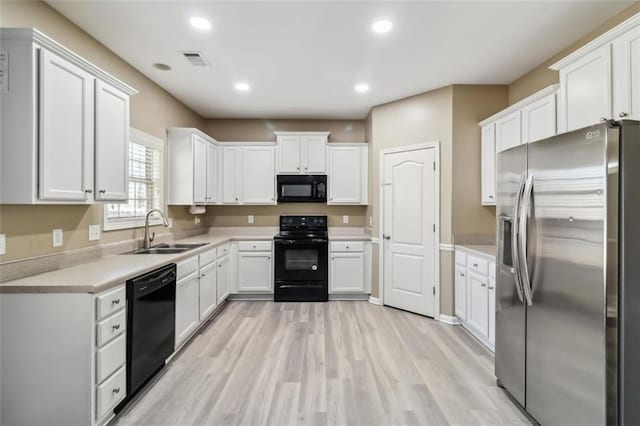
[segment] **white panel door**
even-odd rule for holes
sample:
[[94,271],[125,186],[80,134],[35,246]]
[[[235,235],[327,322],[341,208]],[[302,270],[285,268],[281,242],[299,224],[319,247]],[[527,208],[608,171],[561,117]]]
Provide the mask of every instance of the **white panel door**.
[[225,256],[217,260],[217,303],[220,304],[225,301],[229,293],[229,256]]
[[93,178],[94,150],[94,78],[76,66],[48,51],[41,49],[40,66],[39,114],[40,122],[39,149],[39,198],[43,200],[76,201],[83,202],[93,200],[90,194],[94,191]]
[[640,26],[626,33],[615,40],[613,44],[613,70],[614,92],[614,118],[624,118],[636,120],[640,120]]
[[301,144],[303,155],[303,173],[308,174],[326,174],[327,170],[326,165],[326,154],[327,136],[303,136]]
[[272,289],[271,283],[272,281],[271,252],[240,252],[238,255],[238,291],[243,292],[270,292]]
[[275,204],[275,149],[271,146],[266,147],[252,146],[244,147],[243,158],[243,203],[248,204]]
[[556,101],[557,95],[553,93],[533,103],[522,108],[521,112],[522,118],[522,143],[528,143],[547,138],[555,135],[557,131],[556,120],[557,114],[556,109]]
[[364,253],[332,253],[330,265],[330,292],[335,293],[361,293],[365,291],[365,264]]
[[217,305],[217,290],[216,286],[217,280],[217,265],[215,261],[205,266],[200,270],[199,292],[199,317],[200,321],[205,320],[215,309]]
[[193,203],[204,204],[207,200],[207,165],[208,149],[207,151],[208,142],[201,138],[194,135],[193,148],[194,157],[193,159],[194,163],[193,190]]
[[223,202],[226,204],[236,204],[240,203],[241,167],[241,163],[242,147],[231,147],[225,146],[223,149]]
[[467,288],[466,269],[462,267],[455,267],[455,313],[456,317],[462,321],[466,321],[467,305]]
[[278,136],[278,145],[277,150],[278,154],[278,173],[283,174],[296,174],[301,173],[301,137],[297,136]]
[[473,273],[468,273],[467,282],[469,299],[467,309],[468,314],[467,321],[473,328],[483,336],[488,337],[488,329],[489,325],[488,312],[488,277],[477,275]]
[[481,140],[481,205],[496,205],[496,155],[495,132],[495,124],[493,123],[482,127]]
[[189,337],[192,332],[196,329],[199,323],[199,278],[197,273],[194,274],[180,281],[176,285],[175,332],[176,348]]
[[218,178],[219,172],[218,167],[218,148],[214,145],[210,143],[207,143],[207,153],[206,176],[206,194],[205,198],[207,203],[214,203],[218,202],[218,184],[219,186]]
[[559,132],[569,131],[596,124],[603,118],[610,118],[612,114],[611,49],[609,44],[588,54],[559,70],[560,85],[559,124]]
[[129,122],[129,96],[117,89],[97,79],[95,85],[95,199],[102,201],[122,201],[128,199],[128,180]]
[[495,132],[496,148],[497,152],[503,151],[505,150],[521,144],[521,115],[520,111],[516,111],[496,121],[495,126]]
[[362,164],[361,157],[361,148],[355,147],[342,147],[332,146],[328,149],[329,157],[329,171],[328,175],[329,195],[329,199],[328,204],[360,204],[362,196],[361,191],[362,167],[367,166]]
[[488,285],[488,296],[489,300],[488,307],[488,315],[489,313],[488,322],[488,338],[490,343],[495,344],[495,301],[496,295],[495,286],[496,284],[494,279],[489,278]]
[[436,243],[434,228],[436,221],[436,200],[437,192],[434,167],[435,157],[435,150],[431,148],[384,155],[384,198],[383,202],[384,216],[384,303],[388,305],[425,315],[433,316],[435,307]]

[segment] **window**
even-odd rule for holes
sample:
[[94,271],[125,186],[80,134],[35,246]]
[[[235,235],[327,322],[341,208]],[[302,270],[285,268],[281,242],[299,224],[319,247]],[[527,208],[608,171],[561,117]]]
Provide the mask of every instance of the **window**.
[[[129,198],[126,202],[114,204],[106,204],[104,208],[104,231],[120,229],[140,227],[144,226],[144,217],[147,211],[152,208],[162,209],[162,199],[163,189],[162,180],[163,158],[163,141],[157,138],[135,129],[130,128],[128,192]],[[159,224],[163,221],[156,215],[151,215],[150,224]]]

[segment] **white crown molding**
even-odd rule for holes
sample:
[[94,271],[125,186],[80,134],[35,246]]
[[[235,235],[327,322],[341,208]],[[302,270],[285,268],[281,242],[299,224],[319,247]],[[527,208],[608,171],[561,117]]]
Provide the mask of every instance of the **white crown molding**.
[[219,142],[215,139],[202,131],[196,128],[184,127],[168,127],[166,132],[179,135],[183,135],[187,136],[193,134],[194,134],[204,139],[209,142],[217,145]]
[[632,29],[640,26],[640,13],[637,14],[584,45],[565,57],[550,66],[549,69],[557,71],[585,55],[586,54],[603,46],[611,42],[621,35]]
[[44,48],[73,63],[94,76],[131,96],[139,93],[136,89],[128,85],[82,57],[49,37],[35,28],[0,28],[0,39],[4,40],[32,42]]
[[299,135],[304,136],[325,136],[329,137],[330,133],[329,131],[274,131],[275,136],[297,136]]
[[514,112],[519,110],[528,105],[534,102],[558,91],[559,89],[559,84],[553,84],[506,108],[482,121],[477,124],[482,127],[495,121]]
[[441,314],[440,315],[437,321],[450,325],[460,325],[461,323],[457,317],[456,316],[452,316]]
[[455,251],[455,246],[452,244],[448,244],[442,243],[439,245],[439,249],[442,251],[448,251],[452,252]]
[[372,296],[369,296],[369,303],[376,305],[382,305],[382,303],[380,299]]

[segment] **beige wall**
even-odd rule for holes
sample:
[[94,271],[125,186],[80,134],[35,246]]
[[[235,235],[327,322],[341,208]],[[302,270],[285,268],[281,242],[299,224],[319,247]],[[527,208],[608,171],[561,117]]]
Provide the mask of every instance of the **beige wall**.
[[[364,227],[366,206],[328,206],[324,204],[302,203],[287,203],[274,206],[223,206],[207,207],[207,212],[204,218],[205,225],[210,226],[279,226],[279,215],[327,215],[330,227],[346,226],[351,227]],[[254,215],[254,224],[248,224],[247,215]],[[349,215],[349,224],[343,224],[343,215]]]
[[219,141],[276,141],[275,131],[330,131],[329,142],[365,142],[365,120],[315,120],[293,119],[209,119],[204,122],[203,131]]
[[[131,126],[165,140],[165,128],[169,126],[186,126],[201,127],[203,123],[201,118],[108,49],[42,1],[25,1],[15,2],[0,1],[0,27],[35,27],[62,44],[137,89],[140,93],[131,98]],[[128,230],[104,232],[99,242],[88,242],[88,224],[102,224],[103,207],[99,205],[91,206],[18,206],[0,205],[0,233],[7,234],[7,254],[0,257],[0,262],[128,239],[142,236],[141,230]],[[184,206],[169,209],[169,214],[174,217],[174,230],[194,228],[193,219]],[[64,247],[51,248],[51,230],[60,227],[64,230]],[[163,227],[155,232],[165,232]]]
[[586,35],[553,56],[539,66],[513,82],[509,86],[509,106],[544,88],[559,81],[558,72],[548,69],[549,66],[619,24],[623,21],[640,12],[640,2],[636,2],[631,6],[593,30]]

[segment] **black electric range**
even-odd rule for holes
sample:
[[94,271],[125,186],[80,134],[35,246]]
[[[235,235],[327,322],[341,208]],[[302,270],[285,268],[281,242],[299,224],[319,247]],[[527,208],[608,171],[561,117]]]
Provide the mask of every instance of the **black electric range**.
[[326,216],[280,216],[280,231],[274,238],[275,260],[275,280],[274,301],[279,302],[323,302],[328,300],[328,229]]

